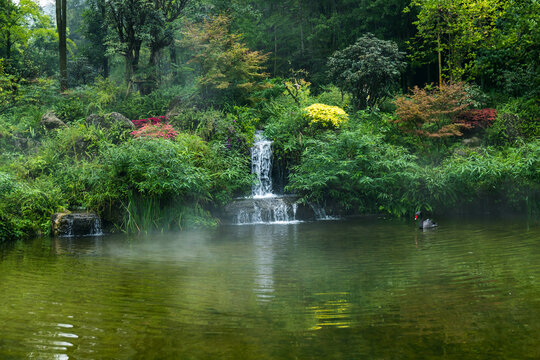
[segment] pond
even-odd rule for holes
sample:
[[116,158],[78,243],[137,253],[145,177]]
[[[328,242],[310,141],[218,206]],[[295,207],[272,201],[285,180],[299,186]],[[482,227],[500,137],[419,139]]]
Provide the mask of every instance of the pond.
[[7,246],[0,251],[0,359],[432,359],[540,359],[540,227],[515,219],[440,220],[440,228],[428,231],[417,230],[412,223],[364,219],[351,221],[329,221],[280,225],[225,226],[212,230],[129,237],[124,235],[89,238],[40,238]]

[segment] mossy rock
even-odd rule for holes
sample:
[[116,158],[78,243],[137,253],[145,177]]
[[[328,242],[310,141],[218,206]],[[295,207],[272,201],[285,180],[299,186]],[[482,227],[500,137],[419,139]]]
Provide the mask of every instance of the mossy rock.
[[56,116],[53,111],[49,111],[43,115],[40,122],[45,128],[49,130],[53,130],[65,127],[67,127],[67,125]]
[[86,119],[87,125],[91,125],[108,129],[114,127],[118,127],[126,129],[135,129],[135,125],[128,118],[121,114],[116,112],[112,112],[112,113],[104,115],[90,114]]

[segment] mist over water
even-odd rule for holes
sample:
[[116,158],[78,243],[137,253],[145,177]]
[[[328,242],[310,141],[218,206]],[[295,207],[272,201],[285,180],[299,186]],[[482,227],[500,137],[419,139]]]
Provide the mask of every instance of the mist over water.
[[210,359],[356,359],[360,358],[401,359],[435,358],[454,359],[535,359],[540,357],[540,228],[520,221],[438,219],[441,227],[432,231],[418,231],[412,223],[373,220],[322,222],[281,225],[228,226],[217,229],[134,237],[120,236],[79,238],[37,239],[3,248],[0,253],[0,358],[59,358],[170,359],[187,358]]

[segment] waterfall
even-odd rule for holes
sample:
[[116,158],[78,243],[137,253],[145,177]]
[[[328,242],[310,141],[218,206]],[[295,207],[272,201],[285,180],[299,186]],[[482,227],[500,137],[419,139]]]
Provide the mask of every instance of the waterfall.
[[92,227],[92,231],[90,235],[95,236],[102,236],[103,234],[101,222],[101,219],[98,217],[96,217]]
[[255,135],[254,143],[251,149],[252,173],[256,175],[256,181],[252,187],[252,197],[238,199],[226,206],[224,210],[225,214],[229,221],[236,225],[255,224],[289,224],[298,222],[297,216],[304,220],[325,220],[336,219],[326,215],[323,207],[311,205],[311,211],[308,211],[308,206],[296,204],[298,196],[274,194],[272,184],[272,142],[264,137],[259,130]]
[[233,223],[238,225],[249,224],[284,224],[296,221],[296,208],[295,199],[289,196],[277,195],[273,193],[272,182],[272,142],[264,137],[259,130],[255,135],[254,143],[251,149],[252,173],[256,175],[257,180],[252,187],[252,198],[237,200],[233,206],[234,208]]
[[272,171],[272,142],[264,137],[259,130],[255,135],[254,143],[251,151],[252,169],[252,173],[257,175],[257,181],[252,188],[252,194],[254,198],[271,197],[275,195],[272,192],[272,179],[271,175]]

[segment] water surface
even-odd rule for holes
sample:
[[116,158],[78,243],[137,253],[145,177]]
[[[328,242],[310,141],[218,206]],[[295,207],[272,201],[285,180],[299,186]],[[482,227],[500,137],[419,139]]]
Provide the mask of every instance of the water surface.
[[441,221],[438,229],[422,232],[409,223],[369,220],[272,225],[232,226],[211,230],[134,237],[120,236],[42,239],[18,243],[0,250],[0,359],[396,359],[540,359],[540,227],[514,220]]

